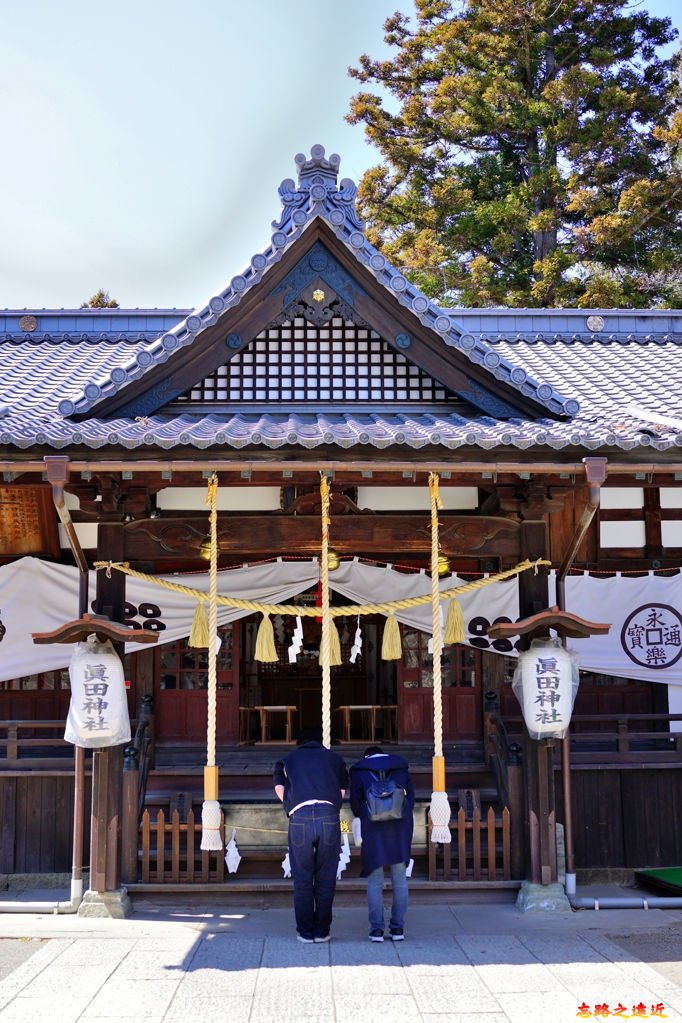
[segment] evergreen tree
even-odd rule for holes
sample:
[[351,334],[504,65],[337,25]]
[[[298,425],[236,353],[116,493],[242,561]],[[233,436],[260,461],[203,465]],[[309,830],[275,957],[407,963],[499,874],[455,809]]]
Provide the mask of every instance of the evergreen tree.
[[108,291],[100,288],[85,302],[81,304],[80,308],[119,308],[118,300],[110,298]]
[[[651,305],[650,280],[682,256],[682,174],[677,156],[682,138],[682,117],[676,112],[678,87],[674,58],[664,59],[658,51],[677,36],[669,20],[652,17],[639,7],[613,0],[417,0],[415,21],[398,12],[385,22],[385,40],[395,50],[390,59],[375,61],[365,54],[350,74],[363,83],[374,83],[382,93],[361,92],[351,100],[350,123],[361,123],[386,162],[364,174],[359,191],[360,207],[369,222],[371,239],[428,294],[445,302],[472,305],[617,307]],[[663,292],[655,298],[663,305],[671,296]]]

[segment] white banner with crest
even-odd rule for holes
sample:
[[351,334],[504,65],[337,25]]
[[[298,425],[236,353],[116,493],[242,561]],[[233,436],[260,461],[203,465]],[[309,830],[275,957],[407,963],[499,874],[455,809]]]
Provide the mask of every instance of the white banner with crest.
[[[664,577],[651,574],[639,577],[618,575],[608,578],[577,574],[566,579],[566,609],[592,621],[612,623],[609,635],[571,642],[578,655],[581,669],[626,678],[682,685],[682,575]],[[26,557],[0,568],[0,682],[67,666],[72,652],[68,645],[34,646],[31,632],[47,632],[78,616],[78,569]],[[280,561],[220,571],[218,586],[220,594],[271,603],[284,602],[318,584],[318,563],[314,558],[302,561]],[[160,644],[188,636],[196,604],[194,599],[145,581],[128,578],[126,582],[126,622],[158,632]],[[330,586],[351,603],[373,603],[426,594],[431,590],[426,572],[407,573],[354,560],[345,561],[330,576]],[[514,656],[514,645],[509,641],[490,641],[486,635],[489,625],[500,619],[518,620],[518,580],[512,579],[463,594],[460,599],[470,646]],[[404,624],[430,632],[430,605],[400,611],[397,616]],[[207,573],[167,576],[184,585],[208,592]],[[245,616],[246,612],[219,606],[218,619],[220,626]],[[453,576],[441,580],[441,589],[453,588],[462,581]],[[90,573],[90,600],[94,600],[95,572]],[[554,602],[554,578],[550,577],[550,604]],[[128,652],[140,648],[133,644],[127,644]]]

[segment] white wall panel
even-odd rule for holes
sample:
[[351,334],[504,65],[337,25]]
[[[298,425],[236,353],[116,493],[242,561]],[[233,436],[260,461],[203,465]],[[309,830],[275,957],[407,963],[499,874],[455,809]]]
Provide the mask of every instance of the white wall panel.
[[[428,486],[384,487],[363,486],[358,488],[358,506],[362,509],[366,508],[378,511],[430,511],[430,495]],[[448,487],[441,485],[439,490],[443,503],[443,508],[447,510],[475,510],[478,506],[478,488]]]
[[605,548],[629,547],[636,548],[645,547],[645,523],[641,521],[612,521],[600,523],[600,547]]
[[638,509],[643,507],[643,488],[625,488],[609,487],[605,486],[600,489],[600,504],[603,509]]
[[[223,487],[219,485],[217,495],[217,511],[245,511],[278,510],[280,506],[280,488],[252,486],[236,487]],[[157,507],[162,510],[175,511],[195,511],[200,510],[208,512],[208,508],[205,502],[207,487],[189,487],[185,488],[165,488],[157,494]]]

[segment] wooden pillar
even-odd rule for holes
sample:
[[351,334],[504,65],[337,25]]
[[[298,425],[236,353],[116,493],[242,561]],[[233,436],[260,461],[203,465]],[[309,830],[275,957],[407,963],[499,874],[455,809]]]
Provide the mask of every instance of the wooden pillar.
[[131,744],[125,748],[123,767],[123,817],[122,840],[122,879],[125,884],[134,883],[138,878],[138,808],[139,762],[136,747]]
[[[525,788],[527,857],[526,862],[526,879],[533,883],[547,885],[557,882],[556,824],[555,791],[552,750],[545,741],[531,740],[524,728],[524,753],[523,757]],[[543,568],[522,573],[519,578],[519,612],[522,619],[548,608],[548,570]],[[548,531],[545,521],[527,521],[522,523],[522,555],[531,560],[548,557]]]
[[[91,826],[90,890],[100,893],[118,890],[121,882],[121,818],[123,745],[94,751],[93,768]],[[96,613],[103,614],[115,621],[122,622],[124,617],[125,575],[114,571],[109,578],[103,569],[97,573],[96,588]],[[98,531],[98,560],[123,561],[124,551],[123,526],[119,524],[100,523]],[[122,659],[124,654],[123,644],[115,644],[116,651]]]

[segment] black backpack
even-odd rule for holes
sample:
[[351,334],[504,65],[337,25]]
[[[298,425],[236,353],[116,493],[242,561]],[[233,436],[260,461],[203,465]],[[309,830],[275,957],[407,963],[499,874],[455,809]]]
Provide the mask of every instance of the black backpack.
[[373,822],[381,822],[402,819],[404,815],[406,794],[405,790],[383,771],[371,772],[372,779],[366,791],[366,802],[368,809],[369,820]]

